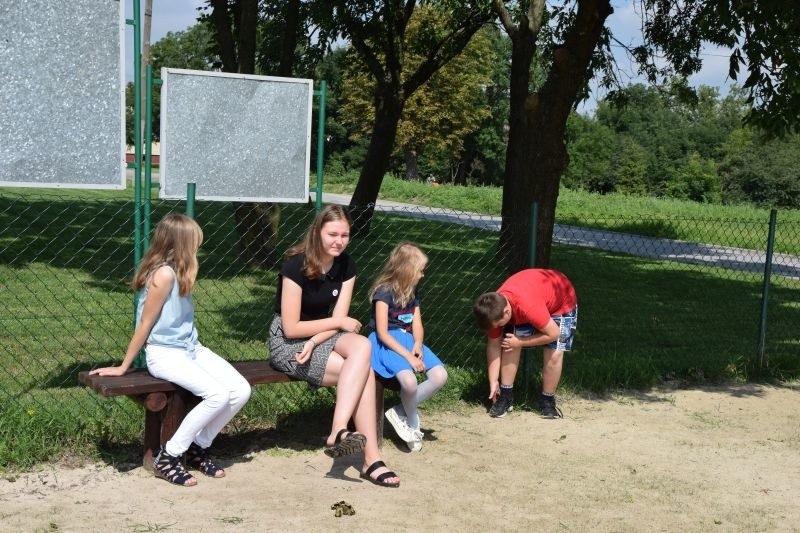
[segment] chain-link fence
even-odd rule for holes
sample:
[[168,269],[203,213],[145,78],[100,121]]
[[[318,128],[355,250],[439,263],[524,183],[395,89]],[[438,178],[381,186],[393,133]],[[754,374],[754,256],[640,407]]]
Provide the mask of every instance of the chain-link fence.
[[[759,334],[764,308],[767,316],[764,350],[772,367],[794,375],[800,355],[797,325],[800,321],[800,228],[797,223],[777,223],[776,254],[766,308],[762,304],[767,221],[587,218],[555,227],[552,267],[563,271],[573,280],[579,296],[580,322],[574,351],[566,357],[563,386],[580,390],[645,385],[665,379],[743,378],[759,366]],[[141,413],[133,401],[100,398],[77,384],[77,372],[101,365],[119,364],[133,329],[133,296],[127,284],[133,273],[133,202],[118,193],[75,193],[5,189],[0,192],[0,395],[5,435],[37,425],[49,425],[53,442],[79,434],[111,441],[135,437],[141,429]],[[369,234],[354,237],[348,250],[360,269],[351,313],[366,324],[370,308],[367,291],[390,250],[400,240],[416,241],[429,255],[430,263],[420,289],[427,342],[451,369],[450,391],[465,399],[479,401],[485,394],[484,336],[475,326],[470,307],[477,294],[496,288],[508,273],[498,257],[498,218],[427,208],[397,206],[377,208]],[[266,264],[299,240],[315,213],[309,205],[280,205],[279,232],[267,240],[276,252],[256,265],[249,251],[242,220],[230,203],[197,202],[194,213],[206,236],[199,254],[201,267],[194,295],[198,330],[204,343],[232,361],[267,358],[265,343],[277,283],[277,266]],[[263,424],[281,414],[332,402],[331,391],[311,394],[303,383],[257,388],[238,424]],[[183,202],[155,201],[152,208],[153,225],[168,211],[185,211]],[[3,464],[20,451],[8,443],[0,445]]]

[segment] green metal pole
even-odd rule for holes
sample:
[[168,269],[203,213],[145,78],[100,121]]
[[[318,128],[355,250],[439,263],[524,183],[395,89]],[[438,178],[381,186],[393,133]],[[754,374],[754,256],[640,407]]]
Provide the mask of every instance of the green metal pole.
[[[531,205],[530,232],[530,241],[528,255],[528,263],[531,268],[535,266],[537,241],[538,207],[538,203],[534,201]],[[530,402],[530,383],[531,363],[530,359],[532,355],[532,350],[526,348],[523,358],[523,365],[524,387],[525,396]]]
[[133,166],[134,172],[134,268],[138,267],[143,252],[142,243],[141,181],[141,131],[140,127],[141,113],[140,97],[141,93],[141,81],[140,77],[141,67],[140,5],[140,0],[133,0],[133,19],[127,19],[126,23],[133,26],[134,38],[134,121],[134,162]]
[[[141,17],[140,0],[133,0],[133,19],[126,19],[126,24],[133,26],[134,60],[134,159],[133,167],[134,173],[133,179],[134,183],[134,271],[141,261],[144,250],[143,246],[141,201],[142,197],[141,182],[141,154],[142,134],[140,126],[141,112],[140,96],[141,92],[141,46],[140,21]],[[133,368],[146,368],[146,362],[141,350],[132,364]],[[138,305],[138,294],[134,293],[133,302],[133,326],[136,327],[136,312]]]
[[538,203],[534,201],[531,205],[530,232],[530,243],[528,257],[528,263],[531,268],[535,267],[536,259],[537,238],[538,218]]
[[765,260],[764,276],[762,290],[762,300],[760,321],[758,345],[758,352],[760,366],[763,368],[768,362],[766,359],[765,350],[766,328],[768,300],[768,292],[770,284],[775,234],[777,215],[777,210],[773,208],[770,212],[768,235],[767,248]]
[[315,194],[315,208],[318,213],[322,208],[323,170],[325,131],[326,105],[326,80],[321,80],[319,91],[315,91],[315,95],[319,96],[318,123],[317,165],[316,186],[314,189]]
[[187,183],[187,190],[186,211],[186,215],[191,218],[195,218],[195,206],[196,184],[194,183]]
[[146,81],[145,138],[145,161],[144,166],[145,174],[145,178],[143,191],[144,195],[144,236],[143,251],[149,247],[149,240],[151,225],[152,167],[152,92],[153,86],[152,65],[147,65],[146,70]]

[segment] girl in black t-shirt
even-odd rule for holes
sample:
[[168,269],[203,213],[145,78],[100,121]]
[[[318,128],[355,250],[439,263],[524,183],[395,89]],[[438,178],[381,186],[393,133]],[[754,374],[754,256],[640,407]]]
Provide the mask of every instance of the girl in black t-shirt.
[[[371,345],[367,338],[358,334],[362,323],[348,315],[356,277],[356,264],[344,251],[349,242],[351,221],[346,211],[340,206],[329,205],[317,214],[303,241],[289,250],[279,276],[275,304],[275,313],[269,332],[270,365],[294,378],[305,380],[315,389],[321,386],[336,386],[336,399],[331,432],[327,439],[325,453],[333,458],[364,451],[364,461],[361,477],[381,486],[399,487],[399,477],[387,468],[381,458],[377,442],[377,430],[374,375],[370,367]],[[347,424],[352,417],[355,423],[356,432],[347,431]]]

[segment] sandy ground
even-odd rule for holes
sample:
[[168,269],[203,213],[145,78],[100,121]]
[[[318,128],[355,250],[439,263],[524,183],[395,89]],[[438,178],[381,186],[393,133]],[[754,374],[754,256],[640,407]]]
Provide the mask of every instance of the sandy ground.
[[[724,387],[617,394],[595,399],[568,397],[561,400],[566,419],[554,421],[540,419],[535,413],[518,410],[501,419],[490,419],[481,408],[466,408],[461,412],[424,412],[423,427],[427,432],[423,451],[413,455],[390,439],[383,444],[387,463],[403,477],[400,489],[380,488],[358,479],[358,459],[331,461],[320,451],[269,447],[222,460],[229,473],[222,481],[201,477],[197,488],[176,487],[153,477],[139,467],[124,472],[103,463],[73,468],[52,465],[34,473],[7,475],[0,482],[0,530],[5,531],[471,531],[796,531],[800,529],[800,390],[757,385],[735,385]],[[344,499],[357,512],[352,516],[336,517],[331,505]]]

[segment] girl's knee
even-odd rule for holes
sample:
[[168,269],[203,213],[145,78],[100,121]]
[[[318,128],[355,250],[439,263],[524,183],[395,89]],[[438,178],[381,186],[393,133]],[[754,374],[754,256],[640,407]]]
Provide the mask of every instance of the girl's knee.
[[351,357],[355,357],[364,366],[371,368],[372,344],[364,337],[359,337],[359,340],[355,344],[354,348],[351,354]]
[[411,392],[416,392],[418,383],[415,374],[409,371],[401,371],[397,373],[396,377],[402,389]]
[[248,382],[243,380],[243,382],[236,389],[231,392],[230,397],[230,401],[231,405],[244,405],[248,401],[251,396],[252,392],[252,388]]
[[340,353],[346,360],[351,359],[365,360],[368,365],[371,361],[372,346],[370,342],[367,338],[360,335],[346,335],[347,343],[341,346],[337,344],[337,348],[341,349]]
[[208,392],[203,401],[209,407],[213,409],[220,409],[228,405],[231,401],[231,392],[222,387],[216,387]]
[[428,371],[427,376],[432,382],[440,386],[444,385],[448,378],[448,374],[446,370],[443,366],[437,366]]
[[416,380],[410,380],[405,382],[401,381],[400,384],[402,389],[407,392],[413,394],[417,393],[418,384]]
[[366,353],[366,355],[371,357],[372,345],[368,338],[363,336],[358,335],[357,348],[360,353]]

